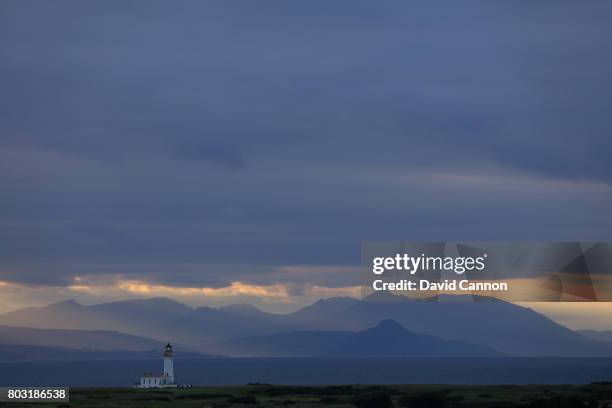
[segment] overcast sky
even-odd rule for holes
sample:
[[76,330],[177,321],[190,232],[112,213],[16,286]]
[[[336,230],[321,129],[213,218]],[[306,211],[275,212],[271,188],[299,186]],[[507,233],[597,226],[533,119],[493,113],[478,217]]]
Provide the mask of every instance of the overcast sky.
[[72,297],[88,302],[152,295],[170,296],[194,304],[219,304],[247,301],[273,311],[290,311],[321,296],[354,295],[361,240],[612,240],[612,24],[612,2],[427,2],[310,1],[272,1],[136,2],[122,1],[0,2],[0,294],[0,311]]

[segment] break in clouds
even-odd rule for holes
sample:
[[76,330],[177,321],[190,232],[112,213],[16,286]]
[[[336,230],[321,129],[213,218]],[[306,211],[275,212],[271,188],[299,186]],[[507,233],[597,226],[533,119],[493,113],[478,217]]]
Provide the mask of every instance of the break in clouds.
[[289,297],[317,288],[347,288],[355,285],[351,269],[359,264],[359,244],[365,240],[609,240],[612,221],[611,117],[606,108],[611,97],[612,4],[564,2],[554,4],[473,2],[425,4],[354,2],[165,2],[38,3],[9,0],[0,8],[0,281],[32,287],[68,288],[77,277],[93,282],[137,281],[160,286],[223,288],[235,283],[289,288]]

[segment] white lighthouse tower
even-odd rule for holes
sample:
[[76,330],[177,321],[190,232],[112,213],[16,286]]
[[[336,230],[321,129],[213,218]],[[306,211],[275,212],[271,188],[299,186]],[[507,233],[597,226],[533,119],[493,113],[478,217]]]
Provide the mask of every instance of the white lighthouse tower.
[[163,373],[168,379],[170,383],[175,383],[174,377],[173,354],[172,346],[169,342],[165,347],[164,358]]
[[174,377],[173,352],[172,346],[169,342],[164,349],[163,358],[163,372],[158,375],[151,373],[146,373],[141,377],[140,382],[135,386],[138,388],[176,388],[177,386]]

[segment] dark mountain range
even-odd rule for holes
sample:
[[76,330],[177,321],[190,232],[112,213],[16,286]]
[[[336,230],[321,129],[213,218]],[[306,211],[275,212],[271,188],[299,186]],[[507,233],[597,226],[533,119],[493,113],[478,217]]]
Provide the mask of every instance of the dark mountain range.
[[395,321],[387,319],[381,322],[375,327],[358,332],[338,331],[302,331],[273,335],[233,340],[219,344],[217,348],[221,353],[234,356],[280,357],[311,356],[346,357],[377,357],[408,356],[431,357],[470,357],[501,356],[501,353],[487,347],[475,345],[466,342],[445,340],[425,335],[421,335],[409,332]]
[[237,313],[235,309],[225,310],[205,307],[194,309],[167,298],[151,298],[107,303],[89,306],[82,305],[72,300],[53,304],[46,307],[21,309],[0,316],[0,324],[38,328],[76,329],[97,330],[111,330],[134,335],[147,337],[163,342],[169,341],[184,344],[193,349],[201,350],[203,345],[215,341],[258,334],[268,334],[291,330],[292,328],[270,319],[270,315],[255,309],[262,317],[255,316],[256,313]]
[[500,356],[504,354],[489,347],[472,344],[464,341],[454,340],[446,340],[427,335],[417,334],[408,331],[394,320],[386,319],[374,327],[357,333],[346,342],[339,344],[330,354],[336,356],[407,356],[440,357],[483,357]]
[[333,315],[356,305],[360,302],[358,299],[347,297],[335,297],[337,298],[323,299],[319,300],[313,304],[302,309],[296,312],[285,315],[278,316],[277,319],[284,321],[291,325],[299,325],[300,327],[325,328],[334,328],[336,323],[332,317]]
[[612,330],[580,330],[577,332],[586,337],[595,340],[610,343],[612,343]]
[[302,357],[328,355],[334,347],[348,340],[355,333],[342,331],[294,331],[296,332],[283,333],[265,336],[260,336],[236,339],[218,343],[209,346],[213,353],[236,357]]
[[[20,345],[0,345],[0,362],[48,361],[87,360],[127,360],[150,359],[161,359],[161,350],[138,351],[128,350],[95,350],[73,349],[61,347],[51,347]],[[191,352],[181,352],[176,355],[177,359],[211,358],[213,356]]]
[[165,344],[161,342],[147,338],[120,333],[115,331],[97,330],[73,330],[51,329],[37,329],[22,327],[0,326],[0,346],[23,345],[45,347],[60,347],[72,349],[107,351],[113,350],[136,351],[162,350]]
[[556,323],[532,310],[509,303],[486,298],[451,296],[425,300],[411,300],[384,293],[371,296],[363,300],[340,298],[321,300],[297,312],[284,315],[269,314],[249,305],[236,305],[218,309],[208,307],[193,309],[170,299],[160,298],[125,301],[86,306],[73,301],[62,302],[39,308],[28,308],[0,315],[0,324],[41,328],[111,330],[149,338],[162,342],[169,341],[182,344],[201,352],[215,352],[218,345],[228,340],[270,336],[285,333],[311,331],[356,332],[372,328],[385,319],[393,319],[409,332],[432,336],[446,340],[456,340],[491,348],[511,356],[612,356],[612,345],[588,338]]
[[612,355],[612,347],[608,344],[589,339],[569,329],[530,309],[505,302],[487,298],[450,296],[440,298],[436,301],[431,300],[382,301],[376,298],[358,302],[348,308],[329,314],[323,314],[326,325],[335,324],[337,328],[352,330],[362,330],[372,326],[385,319],[392,319],[398,322],[409,331],[452,340],[461,340],[490,347],[509,355],[520,356],[585,356]]

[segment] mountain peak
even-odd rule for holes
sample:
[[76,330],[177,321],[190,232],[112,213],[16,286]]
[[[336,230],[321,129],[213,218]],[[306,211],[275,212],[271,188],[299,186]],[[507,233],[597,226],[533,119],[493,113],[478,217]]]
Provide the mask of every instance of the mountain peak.
[[406,330],[401,324],[396,321],[392,319],[385,319],[381,321],[372,329],[388,331],[401,332],[406,332]]
[[219,310],[226,312],[238,314],[256,314],[261,313],[261,310],[256,307],[256,306],[245,303],[239,303],[241,304],[236,304],[220,307]]
[[82,305],[74,299],[69,299],[67,300],[66,300],[50,304],[46,307],[52,308],[59,309],[65,309],[77,307],[81,307]]

